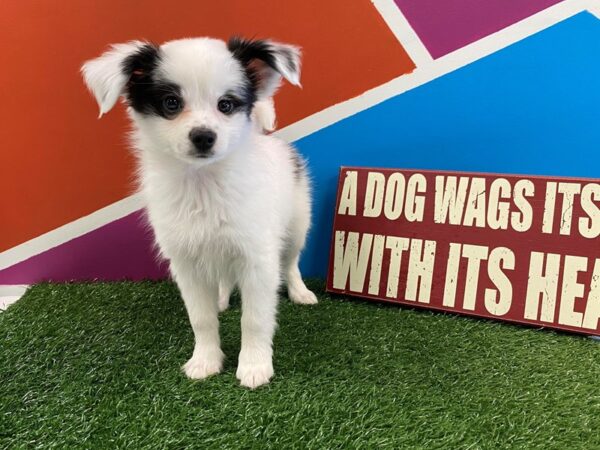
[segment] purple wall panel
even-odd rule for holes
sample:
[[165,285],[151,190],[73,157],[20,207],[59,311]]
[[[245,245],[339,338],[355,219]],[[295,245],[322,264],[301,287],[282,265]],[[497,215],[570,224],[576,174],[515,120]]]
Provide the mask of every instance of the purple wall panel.
[[433,57],[437,58],[515,23],[561,1],[561,0],[416,0],[394,0],[406,17]]
[[61,245],[0,271],[0,284],[30,284],[42,281],[50,281],[61,282],[73,280],[113,280],[126,279],[135,280],[164,278],[168,273],[166,265],[157,263],[156,253],[153,248],[153,236],[144,219],[142,211],[138,211]]

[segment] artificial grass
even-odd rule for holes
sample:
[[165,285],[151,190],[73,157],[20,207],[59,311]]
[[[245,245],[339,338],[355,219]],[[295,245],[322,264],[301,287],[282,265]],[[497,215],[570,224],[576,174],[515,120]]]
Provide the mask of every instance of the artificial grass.
[[19,302],[0,315],[0,448],[284,448],[541,448],[600,448],[600,344],[582,337],[346,299],[325,295],[321,281],[309,283],[318,294],[321,303],[314,307],[294,305],[282,297],[275,346],[275,377],[270,385],[252,392],[240,387],[234,375],[240,338],[238,298],[221,317],[222,346],[228,357],[223,374],[198,383],[187,380],[179,369],[192,352],[193,336],[176,288],[169,282],[67,284],[34,286]]

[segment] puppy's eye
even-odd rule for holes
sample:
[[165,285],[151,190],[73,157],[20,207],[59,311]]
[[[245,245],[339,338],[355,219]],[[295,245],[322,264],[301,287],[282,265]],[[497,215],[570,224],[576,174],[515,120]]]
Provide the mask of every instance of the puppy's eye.
[[173,114],[178,113],[182,108],[182,103],[180,99],[178,97],[174,96],[168,96],[164,98],[163,103],[164,108],[168,113]]
[[226,114],[230,114],[233,110],[234,108],[234,104],[231,100],[227,99],[221,99],[218,103],[218,108],[221,113]]

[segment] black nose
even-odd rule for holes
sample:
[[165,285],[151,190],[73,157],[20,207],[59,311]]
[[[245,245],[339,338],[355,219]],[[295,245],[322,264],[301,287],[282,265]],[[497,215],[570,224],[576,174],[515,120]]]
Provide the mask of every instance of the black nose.
[[189,132],[189,137],[192,142],[197,150],[197,154],[200,156],[204,156],[208,154],[215,142],[217,137],[215,133],[211,130],[207,128],[201,127],[194,128]]

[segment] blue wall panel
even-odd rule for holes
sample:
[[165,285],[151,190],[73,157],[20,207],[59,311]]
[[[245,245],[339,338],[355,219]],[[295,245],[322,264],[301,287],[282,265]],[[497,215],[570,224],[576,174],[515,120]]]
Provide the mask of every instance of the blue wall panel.
[[349,165],[571,176],[600,177],[600,21],[590,14],[582,13],[490,56],[344,120],[296,142],[297,147],[307,157],[314,182],[313,228],[302,261],[305,276],[324,276],[326,272],[339,166]]

